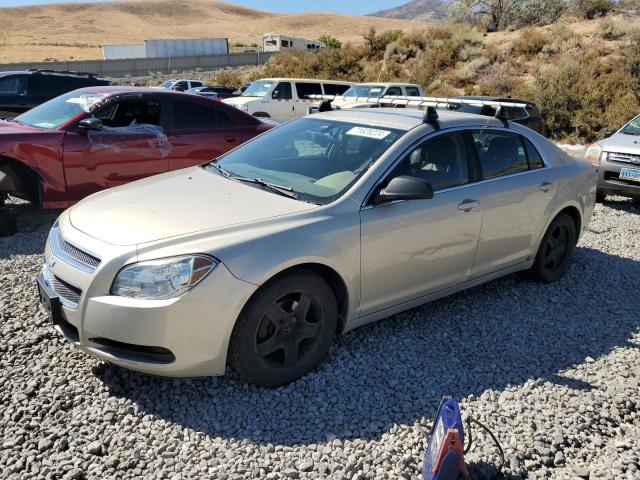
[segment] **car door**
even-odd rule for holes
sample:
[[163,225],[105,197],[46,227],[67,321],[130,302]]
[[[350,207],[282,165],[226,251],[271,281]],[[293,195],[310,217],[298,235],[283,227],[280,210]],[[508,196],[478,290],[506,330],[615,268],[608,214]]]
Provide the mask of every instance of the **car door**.
[[271,94],[270,117],[280,120],[288,120],[295,117],[295,105],[291,82],[285,81],[280,81],[274,88]]
[[91,115],[102,120],[104,127],[100,130],[86,130],[74,125],[65,132],[63,143],[63,159],[69,200],[78,200],[94,192],[167,171],[168,165],[167,155],[170,147],[162,125],[164,113],[164,105],[160,100],[153,98],[121,97],[97,109]]
[[296,92],[298,99],[293,102],[294,117],[301,117],[307,114],[307,109],[314,101],[317,102],[317,100],[313,100],[309,98],[309,95],[322,95],[322,84],[315,82],[295,82]]
[[231,109],[211,100],[200,101],[196,98],[174,99],[170,100],[171,124],[168,133],[170,152],[168,156],[169,164],[169,170],[174,170],[200,164],[215,158],[240,144],[243,140],[242,133],[238,128],[235,117],[227,110]]
[[361,314],[366,315],[466,281],[470,276],[481,227],[482,209],[481,199],[475,181],[478,175],[477,166],[470,163],[465,139],[459,131],[433,135],[410,150],[381,182],[380,186],[385,186],[392,178],[402,175],[416,176],[427,180],[435,190],[433,199],[400,201],[377,205],[368,203],[361,210]]
[[482,171],[481,194],[483,198],[483,218],[479,244],[472,275],[475,278],[525,261],[535,255],[534,249],[551,214],[557,190],[557,183],[554,183],[550,170],[545,167],[542,157],[532,143],[522,135],[506,130],[482,129],[469,131]]

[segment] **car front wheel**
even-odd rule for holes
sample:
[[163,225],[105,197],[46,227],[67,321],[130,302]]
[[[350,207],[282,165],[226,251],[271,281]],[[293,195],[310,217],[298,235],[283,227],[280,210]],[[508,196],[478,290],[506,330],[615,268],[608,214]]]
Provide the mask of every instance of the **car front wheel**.
[[336,299],[331,289],[322,277],[310,271],[299,270],[288,273],[269,282],[259,289],[240,314],[232,335],[229,352],[229,362],[236,372],[245,380],[256,385],[273,387],[289,383],[303,376],[316,366],[326,354],[335,335],[338,319]]
[[537,253],[531,272],[534,279],[544,283],[550,283],[559,280],[566,272],[569,266],[573,252],[575,249],[577,237],[576,227],[574,221],[570,215],[566,214],[561,214],[553,220],[543,238]]

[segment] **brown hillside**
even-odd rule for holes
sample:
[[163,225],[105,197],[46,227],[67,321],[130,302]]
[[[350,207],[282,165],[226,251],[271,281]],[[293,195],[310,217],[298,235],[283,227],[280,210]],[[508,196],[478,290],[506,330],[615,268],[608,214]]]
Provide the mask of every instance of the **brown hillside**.
[[324,34],[332,35],[343,41],[361,42],[362,34],[372,25],[378,30],[393,29],[411,30],[424,27],[424,22],[324,13],[312,13],[283,15],[207,0],[136,0],[89,4],[59,4],[0,9],[0,63],[24,61],[102,59],[101,45],[113,43],[139,43],[148,38],[174,38],[229,37],[230,43],[241,42],[245,44],[260,43],[262,35],[268,31],[296,35],[314,39]]

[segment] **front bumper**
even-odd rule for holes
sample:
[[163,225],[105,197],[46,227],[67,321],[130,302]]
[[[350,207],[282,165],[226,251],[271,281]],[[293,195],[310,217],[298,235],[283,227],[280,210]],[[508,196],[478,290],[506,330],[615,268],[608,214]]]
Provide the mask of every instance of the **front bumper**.
[[608,160],[608,155],[603,153],[598,169],[598,193],[613,194],[640,198],[640,182],[636,182],[629,180],[619,178],[620,170],[624,168],[640,169],[640,165],[630,163],[614,162]]
[[[83,271],[64,261],[51,246],[51,237],[47,242],[45,249],[44,281],[51,296],[60,297],[60,315],[54,322],[55,328],[77,347],[97,358],[130,369],[149,374],[177,377],[224,375],[229,340],[239,313],[257,287],[234,277],[222,263],[194,288],[179,297],[166,300],[143,300],[109,295],[110,286],[120,267],[132,261],[127,253],[116,253],[111,247],[100,248],[72,227],[60,228],[66,239],[78,246],[84,246],[84,239],[90,244],[91,251],[101,255],[100,265],[92,272]],[[76,302],[70,302],[65,297],[67,291],[52,284],[54,280],[63,282],[77,293]]]

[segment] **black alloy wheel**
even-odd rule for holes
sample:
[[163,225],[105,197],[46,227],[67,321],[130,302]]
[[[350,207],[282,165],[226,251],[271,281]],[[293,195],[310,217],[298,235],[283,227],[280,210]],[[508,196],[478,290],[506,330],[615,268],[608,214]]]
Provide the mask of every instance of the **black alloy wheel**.
[[542,240],[535,259],[531,272],[534,279],[546,283],[554,282],[560,279],[566,272],[570,264],[571,258],[576,245],[577,237],[576,226],[572,217],[567,214],[561,214],[555,218],[547,230]]
[[233,332],[229,350],[229,361],[239,375],[251,383],[264,386],[276,386],[286,384],[299,378],[315,367],[328,350],[335,335],[337,324],[337,304],[332,290],[322,277],[310,271],[297,270],[275,279],[261,287],[247,304],[239,317]]

